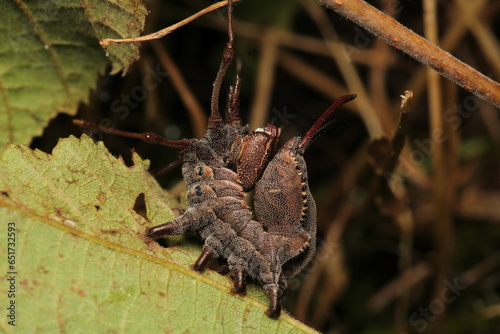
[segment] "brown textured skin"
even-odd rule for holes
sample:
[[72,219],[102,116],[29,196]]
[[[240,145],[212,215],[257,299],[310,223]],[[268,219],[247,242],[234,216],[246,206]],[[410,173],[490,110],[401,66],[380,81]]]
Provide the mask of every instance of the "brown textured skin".
[[[206,144],[203,139],[196,143],[191,151],[185,153],[185,161],[183,165],[183,175],[187,185],[186,199],[188,207],[184,214],[170,222],[148,229],[146,233],[148,237],[155,239],[161,236],[183,234],[189,232],[196,232],[205,240],[204,251],[195,264],[195,270],[202,270],[209,257],[223,257],[227,259],[230,270],[234,272],[246,272],[266,285],[275,284],[273,276],[270,271],[270,265],[266,258],[258,251],[250,241],[241,237],[235,232],[251,220],[252,213],[243,201],[243,189],[237,182],[237,175],[232,171],[224,167],[222,161]],[[242,290],[239,286],[234,290]],[[223,179],[216,180],[215,176]],[[211,163],[212,168],[206,162]]]
[[[186,198],[188,207],[185,213],[173,221],[148,229],[146,235],[153,239],[166,235],[172,235],[196,232],[205,240],[203,251],[193,268],[200,272],[211,258],[222,257],[226,259],[230,270],[235,275],[234,292],[245,294],[245,275],[247,274],[261,282],[270,299],[269,309],[265,312],[271,317],[278,317],[281,311],[281,298],[289,278],[288,269],[283,274],[283,266],[306,250],[315,249],[308,244],[315,241],[315,234],[311,237],[299,225],[302,212],[291,216],[279,227],[271,214],[260,215],[267,221],[267,232],[261,223],[251,220],[252,213],[243,200],[244,196],[243,188],[236,173],[225,166],[223,148],[235,147],[225,143],[211,144],[213,130],[209,130],[206,136],[200,140],[192,140],[192,145],[183,155],[183,164],[182,171],[187,189]],[[296,162],[285,155],[286,162],[281,160],[282,152],[290,152],[286,145],[267,167],[258,184],[264,184],[266,180],[272,181],[272,186],[282,189],[284,194],[293,194],[298,198],[302,198],[300,190],[304,185],[297,176],[286,172],[289,168],[278,166],[283,163],[292,164],[290,168],[296,172]],[[274,200],[262,196],[257,192],[255,198],[256,208],[268,205],[280,207],[282,199],[272,197]],[[242,132],[235,130],[236,135],[229,134],[230,139]],[[276,167],[285,174],[275,172]],[[223,138],[217,133],[216,140]],[[218,146],[219,152],[211,149]],[[273,174],[273,179],[265,175]],[[226,127],[225,134],[230,133]]]
[[[268,257],[255,248],[256,242],[241,235],[255,222],[251,221],[252,213],[243,200],[244,192],[236,173],[226,167],[223,158],[227,156],[224,152],[224,148],[235,147],[223,142],[213,146],[211,142],[213,130],[209,130],[206,136],[200,140],[192,140],[192,145],[183,155],[183,164],[182,171],[187,189],[186,198],[188,207],[184,214],[174,220],[147,230],[146,235],[153,240],[162,236],[182,234],[189,232],[196,232],[205,240],[203,251],[193,268],[200,272],[211,258],[222,257],[227,260],[230,271],[235,274],[234,291],[241,294],[245,293],[245,284],[244,276],[247,274],[261,282],[270,299],[270,308],[267,313],[274,318],[280,315],[280,307],[276,306],[279,299],[279,277],[271,268],[271,264]],[[257,239],[264,240],[270,239],[259,223],[261,235]],[[235,136],[226,127],[224,131],[229,138],[234,138],[241,131],[235,130]],[[223,138],[217,133],[216,140]],[[218,153],[211,148],[218,147]]]
[[240,153],[237,159],[236,171],[245,192],[254,188],[255,184],[261,177],[270,159],[274,153],[279,137],[280,132],[279,128],[269,124],[263,129],[254,131],[254,132],[244,138],[241,146]]
[[297,149],[300,138],[296,137],[285,144],[268,165],[262,177],[256,185],[255,194],[255,213],[257,218],[267,229],[268,233],[277,238],[281,236],[280,255],[273,265],[281,267],[280,280],[281,289],[285,290],[287,282],[304,268],[310,261],[315,253],[316,245],[316,205],[308,186],[307,175],[307,167],[302,154]]

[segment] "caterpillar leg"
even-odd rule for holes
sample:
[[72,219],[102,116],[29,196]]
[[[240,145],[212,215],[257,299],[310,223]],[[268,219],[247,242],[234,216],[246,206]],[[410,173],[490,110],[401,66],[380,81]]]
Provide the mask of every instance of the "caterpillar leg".
[[196,271],[201,272],[205,269],[207,265],[210,260],[217,257],[217,253],[211,248],[205,246],[201,254],[198,258],[192,268]]
[[233,288],[233,292],[243,296],[246,295],[246,281],[247,271],[243,268],[235,268],[233,271],[234,277]]
[[184,214],[178,217],[174,220],[163,224],[146,229],[145,233],[147,237],[154,240],[164,236],[184,234],[191,231],[196,231],[212,222],[215,217],[205,213],[197,210],[188,209]]
[[265,314],[271,318],[277,318],[280,316],[281,312],[281,290],[277,284],[271,284],[264,286],[264,288],[269,298],[269,305],[268,310],[265,311]]

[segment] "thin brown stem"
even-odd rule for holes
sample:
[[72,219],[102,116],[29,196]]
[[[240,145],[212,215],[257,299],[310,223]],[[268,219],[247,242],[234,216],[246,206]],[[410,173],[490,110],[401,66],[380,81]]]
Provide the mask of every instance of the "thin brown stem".
[[382,39],[394,47],[403,51],[423,64],[432,68],[442,75],[486,101],[500,108],[500,84],[490,79],[454,57],[402,25],[390,17],[379,11],[365,2],[360,0],[320,0],[321,3],[356,23]]
[[[450,22],[450,26],[448,26],[446,31],[443,31],[443,36],[440,41],[439,45],[444,49],[450,52],[454,51],[463,39],[463,37],[467,31],[467,27],[465,23],[465,18],[461,17],[454,18],[453,22]],[[416,96],[420,96],[426,87],[426,67],[421,67],[415,73],[405,86],[410,87]],[[467,9],[470,13],[476,15],[483,10],[484,7],[488,0],[477,0],[473,2],[470,2]],[[392,107],[396,109],[397,105]]]
[[100,131],[104,133],[112,134],[124,137],[139,139],[151,144],[156,144],[165,146],[169,147],[178,148],[183,150],[188,148],[192,143],[194,139],[170,140],[159,135],[151,132],[138,133],[129,132],[106,127],[82,120],[75,119],[73,123],[81,127],[85,128],[94,129]]
[[[432,155],[433,169],[433,173],[432,177],[434,185],[432,189],[434,212],[434,267],[435,271],[434,282],[434,289],[433,298],[440,298],[440,295],[445,287],[444,283],[449,274],[450,268],[452,224],[452,214],[453,210],[449,201],[448,190],[453,188],[452,179],[449,175],[453,172],[448,168],[448,164],[453,158],[451,150],[445,150],[446,141],[442,139],[444,133],[449,138],[442,116],[443,110],[442,106],[443,100],[443,96],[440,82],[440,78],[435,71],[428,69],[427,74],[427,81],[428,103],[430,123],[429,133],[434,147],[434,151]],[[438,43],[437,0],[423,0],[424,18],[424,30],[426,38],[432,43]],[[438,332],[442,325],[444,312],[436,316],[431,326]]]
[[278,31],[274,29],[270,29],[265,31],[261,40],[261,51],[255,85],[255,91],[250,116],[250,128],[253,129],[263,126],[268,116],[269,105],[273,88],[275,74],[275,70],[278,56],[279,44]]
[[151,45],[162,65],[167,71],[169,73],[169,77],[178,93],[190,116],[194,134],[196,138],[202,138],[206,131],[207,118],[206,114],[184,78],[181,72],[166,50],[161,43],[157,41],[153,41]]
[[500,75],[500,46],[493,31],[486,26],[484,21],[478,17],[477,13],[470,9],[474,4],[469,1],[461,0],[455,0],[461,11],[464,20],[473,34],[492,67],[492,68],[496,75]]
[[211,113],[208,128],[217,128],[222,121],[222,118],[219,109],[219,99],[222,82],[233,59],[235,54],[234,41],[234,34],[232,24],[232,0],[227,1],[228,7],[228,42],[223,52],[222,60],[215,80],[213,85],[213,89],[211,99]]
[[[329,99],[333,100],[339,95],[344,95],[348,94],[348,90],[342,84],[331,77],[319,68],[314,66],[288,51],[281,49],[279,56],[279,65],[286,71],[306,84],[315,89]],[[356,111],[357,107],[353,105],[349,104],[344,107],[352,111]]]
[[[197,18],[205,14],[222,7],[226,5],[228,1],[224,0],[207,7],[200,11],[179,22],[157,32],[143,36],[133,38],[115,39],[106,38],[101,40],[100,43],[103,48],[107,48],[111,43],[132,43],[139,42],[148,41],[161,38],[165,36],[175,30],[187,24]],[[233,2],[241,1],[239,0],[234,0]]]
[[402,100],[400,117],[397,126],[396,131],[392,140],[388,158],[386,163],[384,167],[384,173],[392,173],[396,166],[398,162],[400,154],[404,146],[408,130],[408,119],[409,113],[411,109],[411,101],[413,97],[413,91],[405,91],[403,96],[401,95]]
[[[337,270],[336,280],[328,281],[330,288],[338,293],[343,290],[348,280],[348,274],[344,264],[344,253],[341,244],[341,240],[348,222],[352,218],[354,211],[352,205],[344,201],[339,212],[336,216],[333,221],[329,221],[329,228],[324,241],[319,248],[316,256],[316,260],[313,265],[303,283],[297,301],[294,314],[298,320],[305,322],[309,320],[309,315],[307,312],[310,308],[316,289],[320,284],[328,267],[334,266]],[[317,310],[317,303],[313,309]],[[331,297],[328,301],[332,302]]]
[[341,43],[338,34],[332,25],[327,15],[314,1],[308,0],[303,0],[302,4],[316,24],[320,32],[324,38],[327,46],[329,48],[332,57],[335,61],[346,83],[349,90],[356,93],[359,97],[356,102],[359,114],[363,121],[371,138],[376,138],[381,137],[384,133],[378,114],[369,100],[369,97],[362,80],[350,58],[349,53]]

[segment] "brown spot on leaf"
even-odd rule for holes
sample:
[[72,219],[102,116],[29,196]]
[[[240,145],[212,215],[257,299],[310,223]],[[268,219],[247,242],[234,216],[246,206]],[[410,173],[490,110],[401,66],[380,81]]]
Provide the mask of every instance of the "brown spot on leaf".
[[121,232],[120,231],[119,229],[111,229],[109,230],[101,229],[101,232],[105,234],[115,235]]

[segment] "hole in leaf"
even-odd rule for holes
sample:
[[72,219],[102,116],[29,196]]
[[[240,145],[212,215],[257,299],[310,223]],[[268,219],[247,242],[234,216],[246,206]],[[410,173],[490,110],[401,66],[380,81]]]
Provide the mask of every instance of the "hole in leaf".
[[145,199],[144,193],[140,193],[137,197],[135,201],[134,206],[133,208],[136,213],[141,216],[147,220],[147,212],[146,208]]

